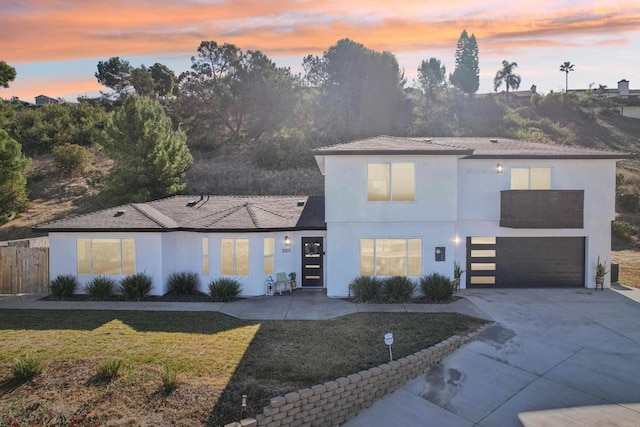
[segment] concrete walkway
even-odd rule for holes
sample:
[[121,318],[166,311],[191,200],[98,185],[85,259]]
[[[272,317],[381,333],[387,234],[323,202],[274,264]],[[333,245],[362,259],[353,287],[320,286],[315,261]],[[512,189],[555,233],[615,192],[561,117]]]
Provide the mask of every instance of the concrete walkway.
[[411,381],[394,393],[382,399],[345,425],[349,427],[370,426],[614,426],[640,426],[640,290],[618,287],[603,292],[586,289],[508,289],[466,290],[461,294],[496,322],[476,340],[461,348],[427,373]]
[[283,293],[282,295],[253,297],[229,303],[197,302],[125,302],[103,301],[42,301],[40,296],[31,295],[0,297],[0,309],[53,309],[76,310],[132,310],[155,311],[217,311],[240,319],[255,320],[316,320],[331,319],[358,312],[456,312],[478,317],[482,317],[483,313],[479,310],[468,299],[462,298],[448,304],[355,304],[347,301],[326,297],[323,292],[298,290],[292,293]]

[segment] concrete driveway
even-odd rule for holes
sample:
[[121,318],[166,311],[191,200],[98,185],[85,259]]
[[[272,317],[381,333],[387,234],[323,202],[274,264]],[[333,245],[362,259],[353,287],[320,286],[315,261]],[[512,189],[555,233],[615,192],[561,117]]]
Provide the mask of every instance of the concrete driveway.
[[640,427],[640,290],[616,290],[594,291],[586,289],[522,289],[464,290],[461,294],[496,323],[474,341],[461,348],[427,373],[415,379],[366,410],[346,425],[350,427],[367,426],[597,426]]

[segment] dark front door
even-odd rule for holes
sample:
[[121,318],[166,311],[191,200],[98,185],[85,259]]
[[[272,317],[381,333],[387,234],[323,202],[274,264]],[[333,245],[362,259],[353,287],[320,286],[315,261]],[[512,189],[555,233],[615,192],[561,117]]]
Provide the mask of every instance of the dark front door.
[[323,287],[323,264],[324,254],[322,237],[302,237],[302,287]]

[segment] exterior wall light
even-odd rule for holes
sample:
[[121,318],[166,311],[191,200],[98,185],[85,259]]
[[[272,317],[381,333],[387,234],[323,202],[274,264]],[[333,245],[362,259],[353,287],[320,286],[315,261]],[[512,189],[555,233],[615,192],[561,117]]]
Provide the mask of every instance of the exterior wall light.
[[496,172],[499,173],[503,173],[504,168],[503,167],[502,163],[497,163],[496,168]]
[[457,235],[455,237],[454,235],[453,241],[455,245],[456,243],[456,245],[460,243],[460,239]]
[[291,240],[289,236],[287,236],[289,235],[285,236],[284,241],[284,245],[288,247],[291,245]]

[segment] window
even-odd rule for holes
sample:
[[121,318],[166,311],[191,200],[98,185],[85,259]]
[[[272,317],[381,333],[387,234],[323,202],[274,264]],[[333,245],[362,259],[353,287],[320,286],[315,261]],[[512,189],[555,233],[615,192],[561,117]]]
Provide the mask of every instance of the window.
[[249,239],[221,239],[221,274],[226,275],[249,276]]
[[368,163],[368,201],[414,201],[415,197],[415,176],[413,163]]
[[120,275],[135,274],[135,243],[134,239],[77,239],[77,267],[79,275]]
[[360,274],[364,276],[421,276],[421,239],[360,239]]
[[266,275],[273,274],[275,270],[275,238],[264,238],[264,274]]
[[203,237],[202,240],[202,273],[205,274],[209,274],[209,241],[207,237]]
[[511,190],[547,190],[551,189],[551,168],[511,168]]

